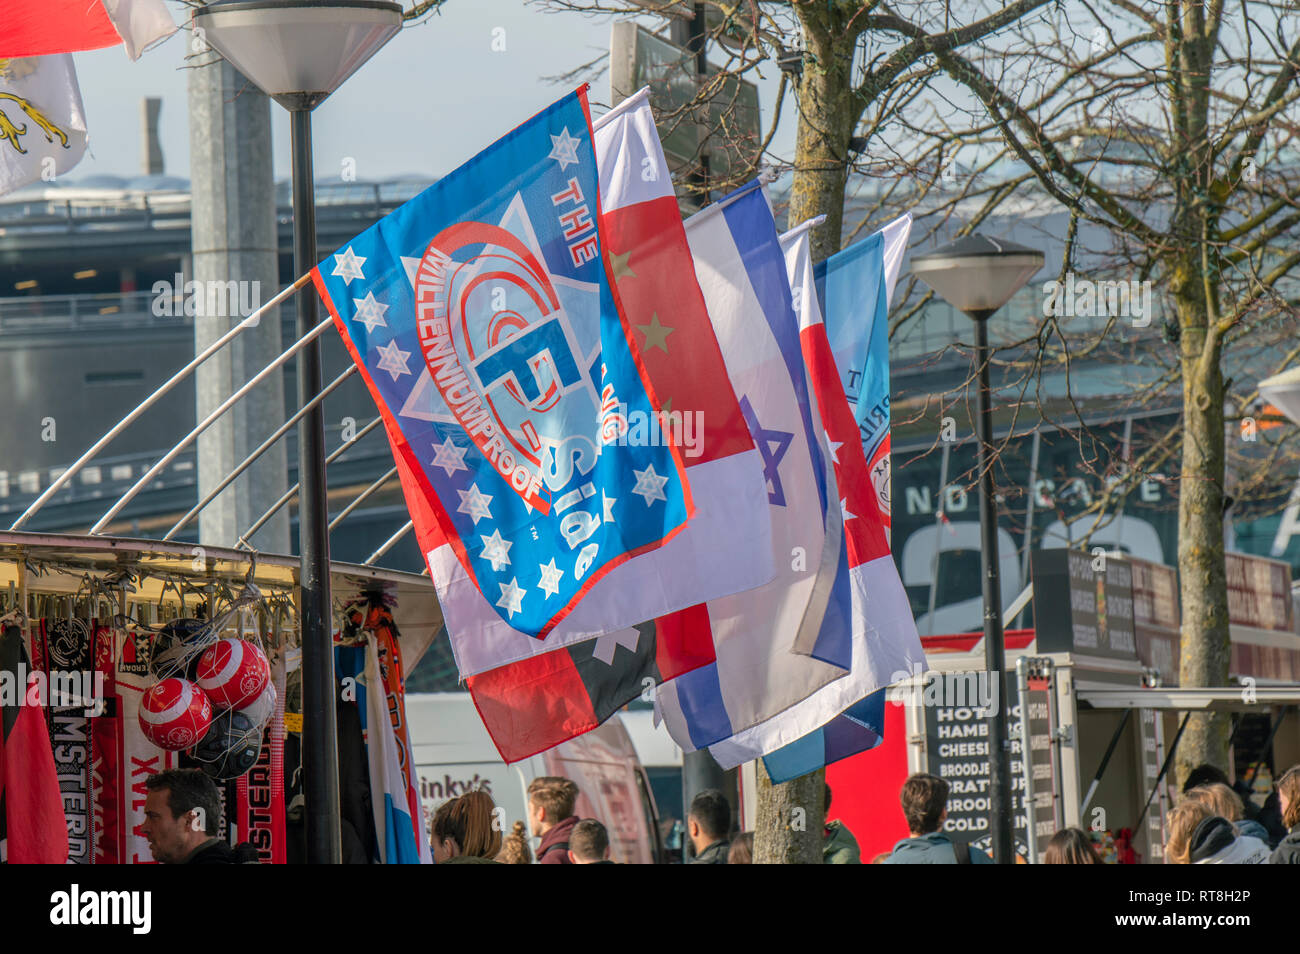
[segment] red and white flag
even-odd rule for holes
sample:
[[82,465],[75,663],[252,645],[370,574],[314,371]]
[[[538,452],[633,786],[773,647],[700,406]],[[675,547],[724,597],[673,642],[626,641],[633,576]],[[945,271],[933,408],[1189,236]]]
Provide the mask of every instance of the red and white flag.
[[0,0],[0,58],[25,57],[93,50],[121,45],[132,60],[136,60],[146,49],[176,32],[177,27],[162,0]]
[[38,180],[51,181],[76,166],[86,149],[86,124],[80,92],[71,55],[55,55],[15,59],[0,58],[0,196]]

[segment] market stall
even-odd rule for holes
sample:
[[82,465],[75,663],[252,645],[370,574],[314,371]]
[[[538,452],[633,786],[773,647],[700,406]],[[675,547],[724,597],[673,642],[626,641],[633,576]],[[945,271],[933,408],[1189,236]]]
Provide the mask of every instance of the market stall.
[[[69,861],[83,863],[134,863],[152,860],[141,831],[145,777],[168,767],[197,767],[216,780],[226,802],[221,832],[232,842],[249,841],[265,862],[283,862],[296,857],[294,827],[302,802],[294,779],[303,722],[300,682],[301,651],[297,625],[298,559],[223,548],[120,538],[0,532],[0,613],[7,637],[20,636],[24,658],[7,682],[23,687],[21,699],[1,699],[7,706],[38,704],[48,729],[68,835]],[[393,738],[407,789],[413,791],[408,767],[403,679],[431,643],[443,620],[428,578],[367,566],[335,563],[330,567],[340,712],[350,705],[355,739],[340,729],[340,757],[351,758],[363,786],[380,784],[365,756],[361,731],[378,727]],[[350,820],[362,832],[360,852],[374,855],[382,818]],[[9,838],[22,837],[10,819]]]

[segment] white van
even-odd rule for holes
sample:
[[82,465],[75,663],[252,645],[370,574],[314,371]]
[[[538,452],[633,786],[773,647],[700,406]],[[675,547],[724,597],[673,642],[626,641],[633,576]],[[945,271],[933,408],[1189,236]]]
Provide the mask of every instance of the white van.
[[581,818],[593,817],[604,823],[610,835],[612,861],[640,865],[660,862],[663,857],[656,807],[650,785],[628,733],[617,715],[595,730],[545,752],[509,766],[502,761],[467,692],[407,694],[405,701],[412,748],[427,824],[434,811],[446,800],[481,787],[504,812],[504,826],[507,833],[516,821],[526,822],[526,789],[536,776],[562,776],[573,780],[580,790],[575,812]]

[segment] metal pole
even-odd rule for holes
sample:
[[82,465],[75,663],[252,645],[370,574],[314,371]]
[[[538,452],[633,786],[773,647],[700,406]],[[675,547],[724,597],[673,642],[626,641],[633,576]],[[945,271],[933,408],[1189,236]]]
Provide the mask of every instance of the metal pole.
[[[244,532],[236,543],[236,547],[253,548],[247,542],[248,538],[252,536],[283,506],[297,495],[299,488],[299,483],[295,483],[281,496],[279,500],[258,519],[249,529]],[[350,441],[346,441],[326,458],[326,466],[331,463],[381,423],[382,418],[376,417],[373,421],[355,434]]]
[[[992,311],[972,313],[976,325],[978,374],[978,463],[980,471],[980,503],[981,559],[983,576],[984,632],[986,666],[992,679],[998,680],[1000,701],[1008,698],[1006,690],[1004,641],[1000,590],[996,507],[993,477],[989,356],[987,321]],[[1009,865],[1014,861],[1010,792],[1010,774],[1005,705],[998,704],[989,718],[991,770],[990,825],[994,862]]]
[[1132,709],[1126,709],[1110,741],[1081,805],[1079,813],[1082,819],[1087,810],[1104,773],[1122,736],[1123,732],[1132,713]]
[[[703,88],[708,76],[707,48],[706,9],[705,3],[695,3],[692,8],[693,16],[689,22],[686,49],[695,54],[696,96]],[[710,171],[708,154],[704,143],[697,141],[697,149],[699,153],[699,171],[691,176],[699,185],[702,191],[698,201],[701,209],[710,203],[709,186]],[[707,110],[697,106],[697,116],[702,113],[707,115]],[[697,135],[700,130],[697,122]]]
[[201,512],[260,457],[327,396],[345,382],[357,369],[354,363],[318,394],[308,406],[303,407],[282,424],[239,464],[223,478],[221,482],[175,524],[162,539],[168,542],[197,515]]
[[307,333],[311,337],[304,337],[276,358],[214,409],[144,474],[137,481],[88,531],[93,535],[98,534],[173,460],[194,440],[244,397],[285,364],[297,352],[308,347],[319,347],[316,339],[332,323],[329,318]]
[[[308,862],[337,864],[342,862],[334,674],[329,581],[329,550],[323,406],[317,404],[299,425],[299,479],[300,620],[304,699],[303,758]],[[295,271],[304,274],[317,264],[311,124],[310,110],[291,110],[292,172]],[[300,352],[297,359],[297,391],[299,406],[308,406],[322,389],[321,350],[318,338]],[[317,296],[313,286],[300,293],[297,305],[297,333],[300,338],[317,325]]]
[[274,307],[308,282],[309,276],[303,275],[291,285],[280,291],[275,297],[204,349],[149,396],[135,407],[55,480],[8,528],[12,531],[18,530],[33,516],[65,485],[108,444],[205,361],[242,332],[257,325],[263,313]]
[[364,561],[363,565],[369,566],[385,554],[408,533],[413,529],[413,521],[409,520]]

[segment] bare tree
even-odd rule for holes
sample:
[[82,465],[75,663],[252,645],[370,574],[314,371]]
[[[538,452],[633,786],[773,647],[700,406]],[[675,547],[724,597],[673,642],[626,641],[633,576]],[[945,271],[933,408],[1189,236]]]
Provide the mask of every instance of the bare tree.
[[[877,0],[805,0],[687,3],[677,0],[605,3],[600,0],[546,0],[549,7],[589,13],[652,12],[664,17],[703,17],[705,33],[721,57],[720,70],[701,80],[695,101],[670,115],[657,117],[662,126],[682,121],[700,122],[699,103],[714,103],[709,139],[728,138],[739,124],[727,124],[733,113],[734,79],[777,63],[782,71],[770,125],[750,152],[750,162],[732,164],[732,181],[700,183],[699,168],[689,170],[680,183],[686,191],[724,187],[752,177],[761,163],[790,171],[789,221],[795,223],[823,214],[827,220],[811,236],[814,259],[819,261],[839,250],[844,232],[845,189],[855,164],[866,164],[873,144],[882,155],[877,171],[892,169],[897,182],[910,184],[875,210],[922,201],[940,174],[944,156],[957,136],[910,140],[906,147],[889,140],[886,131],[900,128],[898,119],[915,106],[939,70],[939,57],[979,41],[1049,5],[1045,1],[939,3],[910,0],[890,4]],[[754,861],[761,863],[819,863],[823,850],[823,771],[780,785],[772,785],[760,767]],[[794,157],[774,156],[769,152],[777,127],[791,111],[796,123]],[[986,196],[991,205],[1010,190],[999,185]],[[787,96],[794,102],[792,110],[784,110]]]

